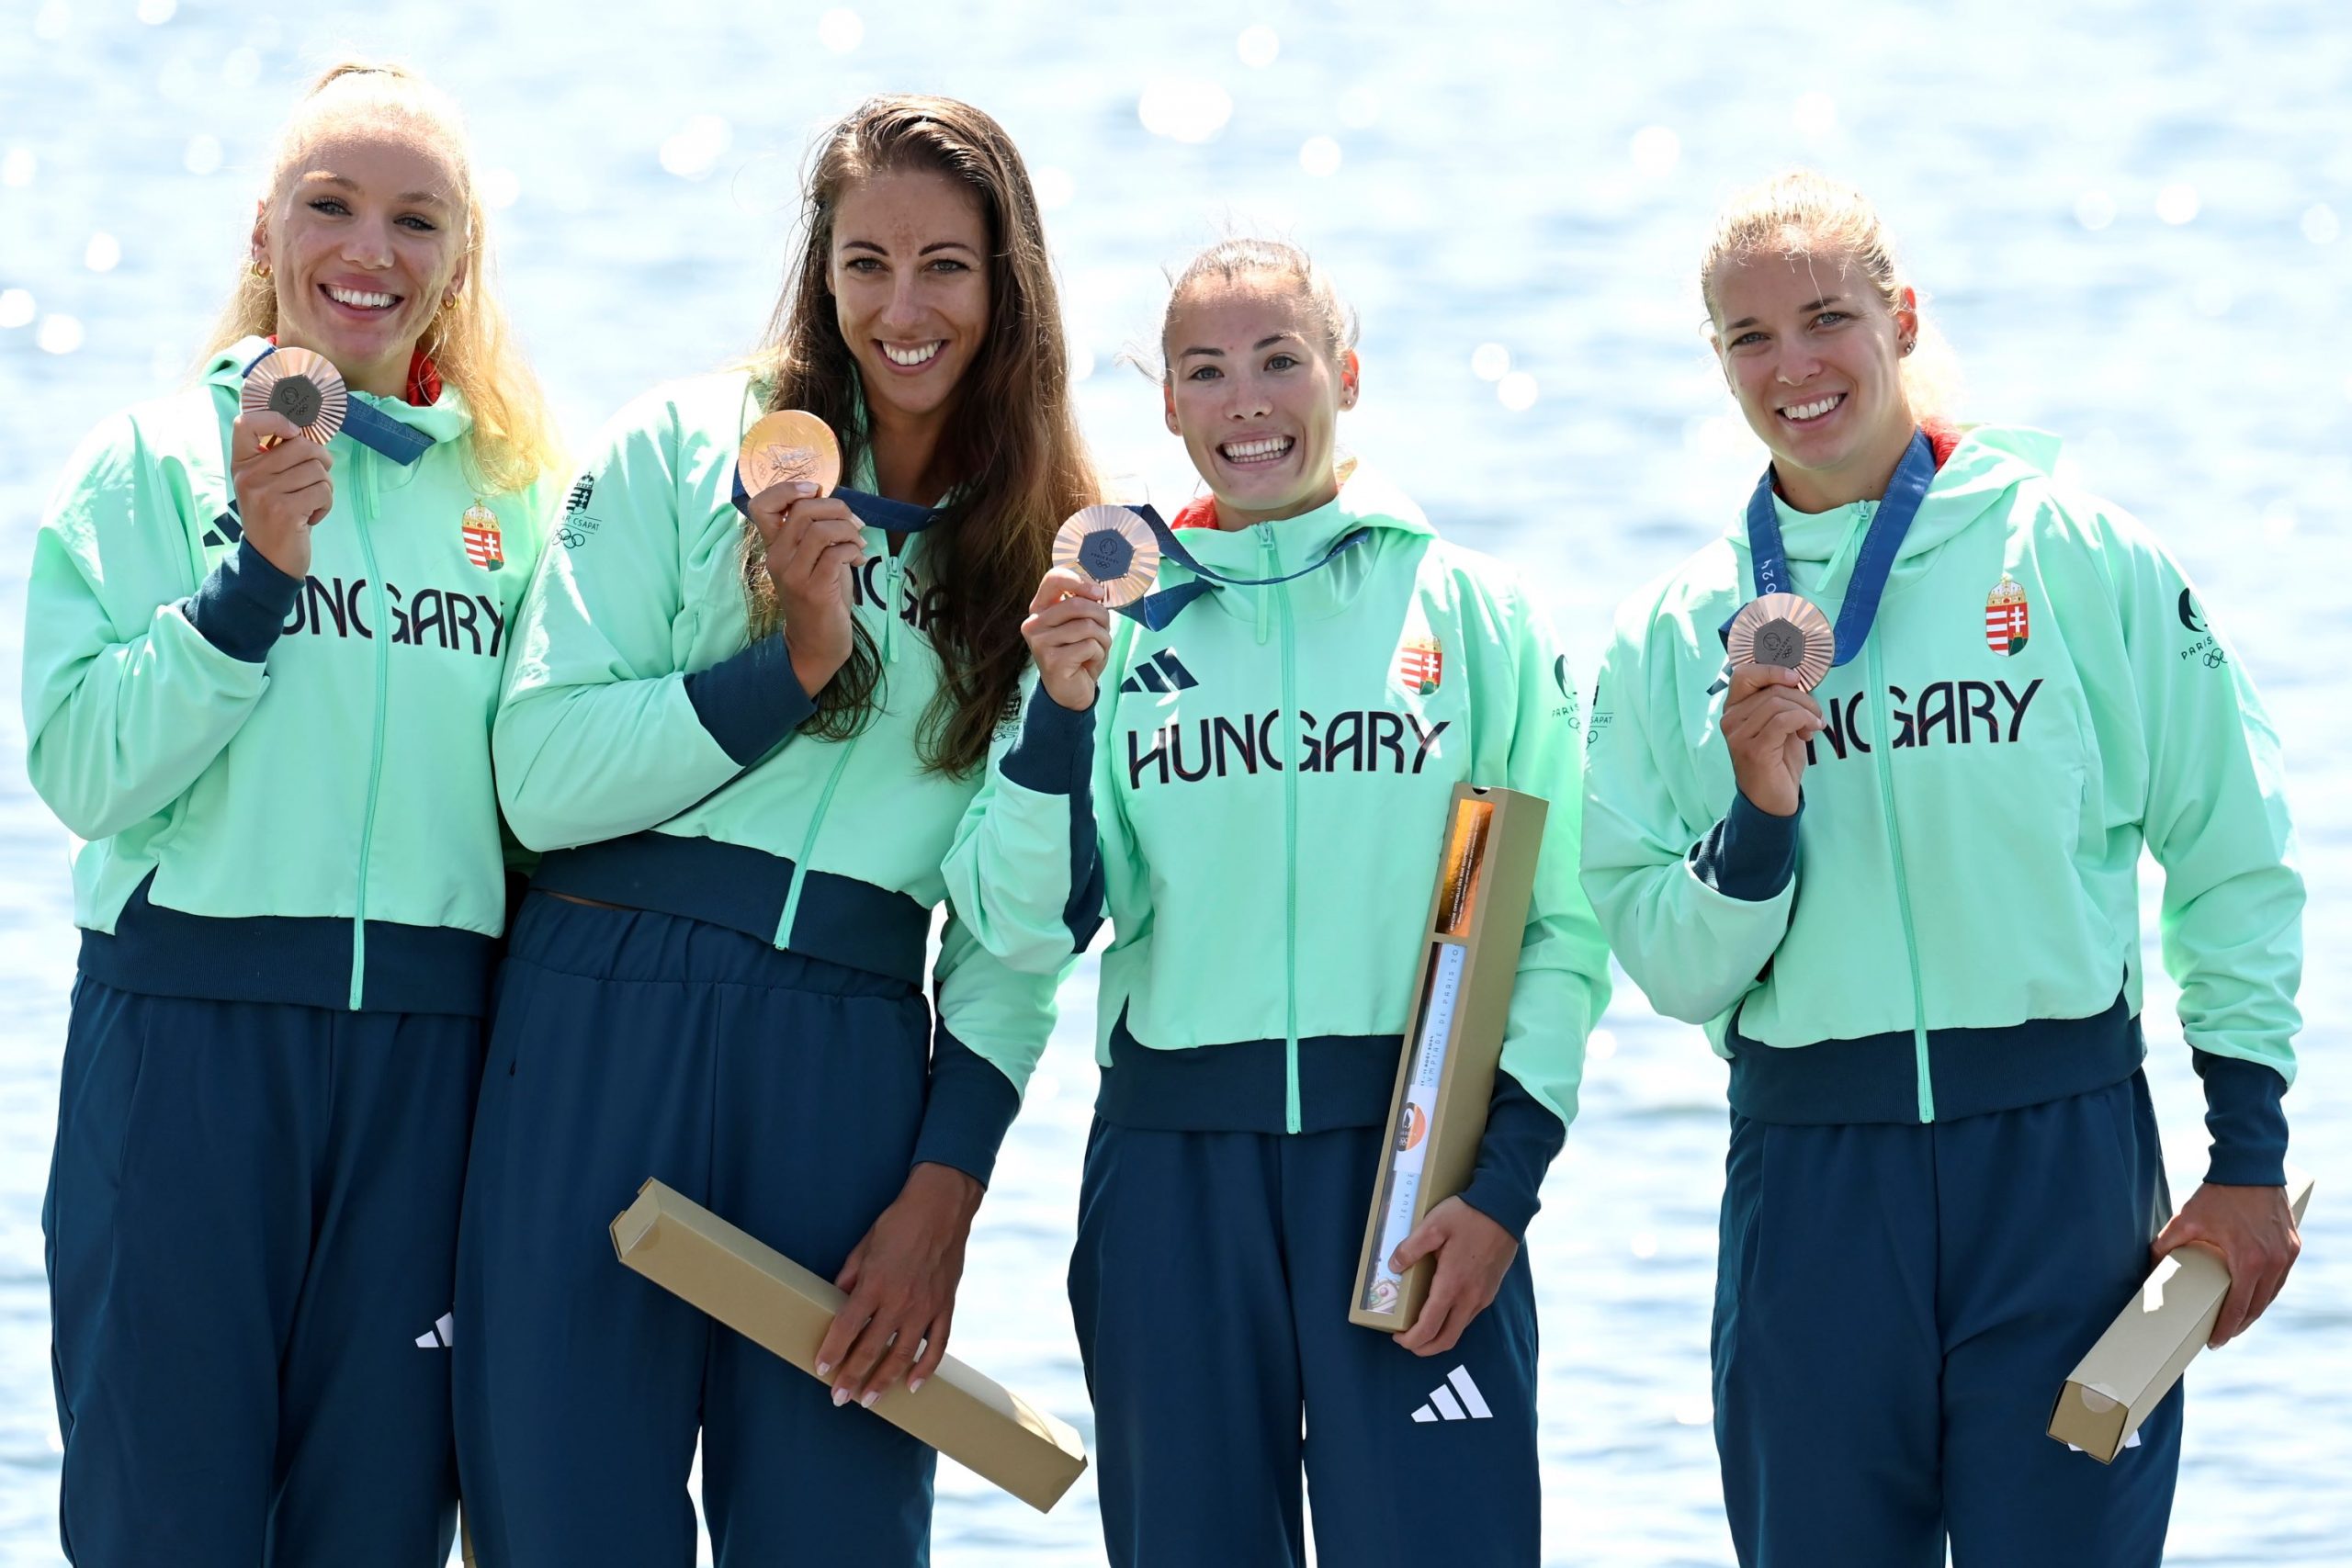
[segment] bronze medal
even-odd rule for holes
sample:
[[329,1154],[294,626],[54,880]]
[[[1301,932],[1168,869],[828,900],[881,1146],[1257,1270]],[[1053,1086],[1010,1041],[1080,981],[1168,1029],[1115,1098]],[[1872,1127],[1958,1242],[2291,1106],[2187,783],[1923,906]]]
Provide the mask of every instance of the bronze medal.
[[819,495],[830,495],[839,483],[842,465],[839,446],[832,430],[815,415],[796,409],[770,413],[756,421],[743,437],[739,449],[739,478],[745,495],[752,497],[779,483],[794,481],[815,484]]
[[1152,591],[1161,558],[1159,543],[1143,519],[1125,507],[1098,504],[1082,510],[1065,520],[1057,533],[1052,559],[1056,567],[1073,567],[1089,579],[1103,586],[1105,603],[1114,607],[1129,604]]
[[262,358],[246,376],[239,400],[243,412],[275,412],[295,424],[302,436],[323,446],[343,426],[350,404],[345,383],[334,366],[322,355],[301,348],[281,348]]
[[1765,595],[1744,605],[1732,621],[1725,643],[1734,668],[1758,664],[1791,670],[1798,676],[1800,689],[1810,694],[1830,671],[1836,649],[1835,632],[1819,608],[1799,595],[1782,592]]

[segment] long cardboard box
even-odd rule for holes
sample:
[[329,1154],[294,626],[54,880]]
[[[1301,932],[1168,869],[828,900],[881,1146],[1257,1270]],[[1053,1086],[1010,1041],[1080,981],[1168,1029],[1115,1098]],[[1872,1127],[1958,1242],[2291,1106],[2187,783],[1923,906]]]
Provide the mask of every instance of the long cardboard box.
[[[2113,1461],[2207,1343],[2232,1282],[2220,1256],[2202,1247],[2186,1247],[2160,1260],[2140,1291],[2075,1368],[2057,1397],[2047,1429],[2049,1437],[2080,1449],[2104,1463]],[[2309,1174],[2290,1168],[2286,1191],[2298,1225],[2305,1213],[2313,1184]]]
[[[622,1263],[811,1375],[817,1351],[845,1297],[839,1289],[658,1180],[647,1180],[635,1201],[612,1223],[611,1235]],[[920,1390],[910,1394],[901,1383],[886,1391],[871,1411],[963,1464],[1042,1512],[1049,1510],[1087,1466],[1079,1433],[951,1355]]]
[[1400,1276],[1387,1266],[1391,1254],[1433,1206],[1464,1190],[1474,1173],[1498,1061],[1548,807],[1544,798],[1522,793],[1457,783],[1449,805],[1441,863],[1415,982],[1416,1012],[1398,1070],[1388,1122],[1394,1133],[1381,1156],[1349,1317],[1351,1323],[1394,1333],[1411,1327],[1426,1298],[1433,1265],[1426,1258]]

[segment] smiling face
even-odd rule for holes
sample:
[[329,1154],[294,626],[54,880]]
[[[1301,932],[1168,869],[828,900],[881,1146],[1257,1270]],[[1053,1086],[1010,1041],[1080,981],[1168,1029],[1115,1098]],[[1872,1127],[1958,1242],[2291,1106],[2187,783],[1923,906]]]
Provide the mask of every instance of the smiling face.
[[959,385],[985,341],[990,319],[988,224],[978,197],[956,181],[933,170],[880,171],[848,184],[836,209],[827,275],[839,328],[859,368],[870,413],[880,423],[935,421],[952,409]]
[[1792,506],[1814,512],[1880,493],[1910,440],[1917,423],[1902,386],[1899,361],[1919,329],[1915,297],[1904,288],[1892,308],[1865,272],[1837,253],[1761,251],[1726,257],[1711,278],[1714,344],[1726,381],[1751,428],[1770,450],[1782,493]]
[[1164,385],[1164,413],[1170,430],[1182,438],[1194,466],[1216,497],[1220,527],[1238,528],[1300,514],[1328,502],[1337,494],[1336,431],[1338,414],[1356,402],[1360,366],[1353,350],[1335,350],[1299,282],[1271,272],[1227,277],[1211,276],[1191,285],[1170,306],[1162,344],[1170,365]]
[[461,179],[446,156],[411,130],[351,124],[322,134],[288,165],[273,196],[259,206],[252,241],[254,260],[269,266],[275,282],[278,343],[322,354],[357,389],[392,397],[403,390],[411,357],[444,301],[465,284],[467,212]]

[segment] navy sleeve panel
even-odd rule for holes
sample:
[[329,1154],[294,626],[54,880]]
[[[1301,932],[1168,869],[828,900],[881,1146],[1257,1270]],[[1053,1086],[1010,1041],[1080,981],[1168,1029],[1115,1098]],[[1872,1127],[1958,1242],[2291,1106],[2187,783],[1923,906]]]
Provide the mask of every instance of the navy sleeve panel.
[[1748,902],[1765,902],[1776,897],[1794,875],[1802,800],[1797,813],[1784,818],[1763,812],[1737,790],[1729,811],[1690,852],[1690,863],[1698,879],[1727,897]]
[[934,1025],[934,1043],[927,1104],[910,1164],[939,1163],[964,1172],[987,1187],[1003,1138],[1020,1109],[1020,1097],[1005,1073],[962,1043],[942,1023]]
[[2288,1085],[2279,1072],[2263,1064],[2192,1050],[2193,1066],[2203,1081],[2207,1105],[2206,1122],[2211,1141],[2207,1181],[2220,1185],[2284,1186],[2284,1159],[2290,1137],[2282,1102]]
[[1509,1072],[1498,1070],[1476,1166],[1469,1187],[1461,1195],[1464,1201],[1504,1227],[1520,1240],[1539,1206],[1538,1190],[1547,1168],[1565,1144],[1566,1130],[1558,1116],[1533,1097]]
[[280,571],[246,539],[211,571],[194,595],[183,603],[186,618],[220,652],[243,662],[263,663],[292,610],[302,587],[302,581]]
[[1093,744],[1093,709],[1065,709],[1040,685],[1032,692],[1024,708],[1021,735],[1001,759],[999,766],[1005,778],[1041,794],[1080,795],[1091,770]]
[[704,728],[738,766],[749,767],[781,743],[816,710],[816,704],[802,689],[781,633],[761,638],[739,653],[709,668],[684,677],[684,691]]
[[1105,880],[1091,804],[1094,730],[1093,710],[1066,710],[1040,685],[1031,692],[1024,710],[1021,734],[998,764],[1005,779],[1041,794],[1066,795],[1069,802],[1069,894],[1062,918],[1070,933],[1073,953],[1084,952],[1103,920]]

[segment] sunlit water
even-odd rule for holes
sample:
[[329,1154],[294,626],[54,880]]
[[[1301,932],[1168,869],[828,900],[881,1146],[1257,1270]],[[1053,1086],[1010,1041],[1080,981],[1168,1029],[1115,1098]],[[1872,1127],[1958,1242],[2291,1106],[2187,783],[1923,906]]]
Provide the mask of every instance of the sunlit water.
[[[2312,905],[2295,1155],[2321,1181],[2293,1285],[2252,1338],[2197,1366],[2171,1562],[2289,1566],[2352,1562],[2352,1099],[2344,1087],[2352,736],[2340,694],[2352,650],[2346,279],[2352,258],[2352,34],[2333,5],[1818,5],[1775,13],[1726,1],[1554,6],[869,6],[405,4],[369,9],[141,0],[0,0],[0,685],[14,690],[30,531],[62,455],[97,417],[177,378],[236,265],[267,135],[300,79],[344,41],[395,50],[456,91],[474,115],[514,308],[575,439],[645,384],[741,352],[768,310],[808,132],[872,90],[956,92],[1001,117],[1032,162],[1062,272],[1089,434],[1110,467],[1163,502],[1190,490],[1152,389],[1114,360],[1154,333],[1161,269],[1230,222],[1292,231],[1323,256],[1363,310],[1366,395],[1349,438],[1420,496],[1445,533],[1510,558],[1542,588],[1588,677],[1611,605],[1728,522],[1760,461],[1701,350],[1691,272],[1712,205],[1731,186],[1799,160],[1849,175],[1880,197],[1969,373],[1961,412],[2063,432],[2075,477],[2140,512],[2184,558],[2262,685],[2288,745]],[[1724,1127],[1723,1076],[1693,1030],[1658,1021],[1622,986],[1531,1239],[1542,1303],[1547,1562],[1615,1564],[1728,1563],[1710,1433],[1706,1337]],[[0,716],[0,1563],[53,1564],[57,1454],[39,1225],[74,945],[62,830],[27,790],[15,703]],[[956,1325],[957,1352],[1091,1430],[1061,1286],[1092,1079],[1091,964],[1064,990],[1066,1014],[978,1224]],[[935,1540],[944,1565],[1099,1562],[1091,1479],[1045,1517],[943,1465]],[[2152,1068],[2177,1192],[2203,1168],[2199,1101],[2162,980],[2150,985]]]

